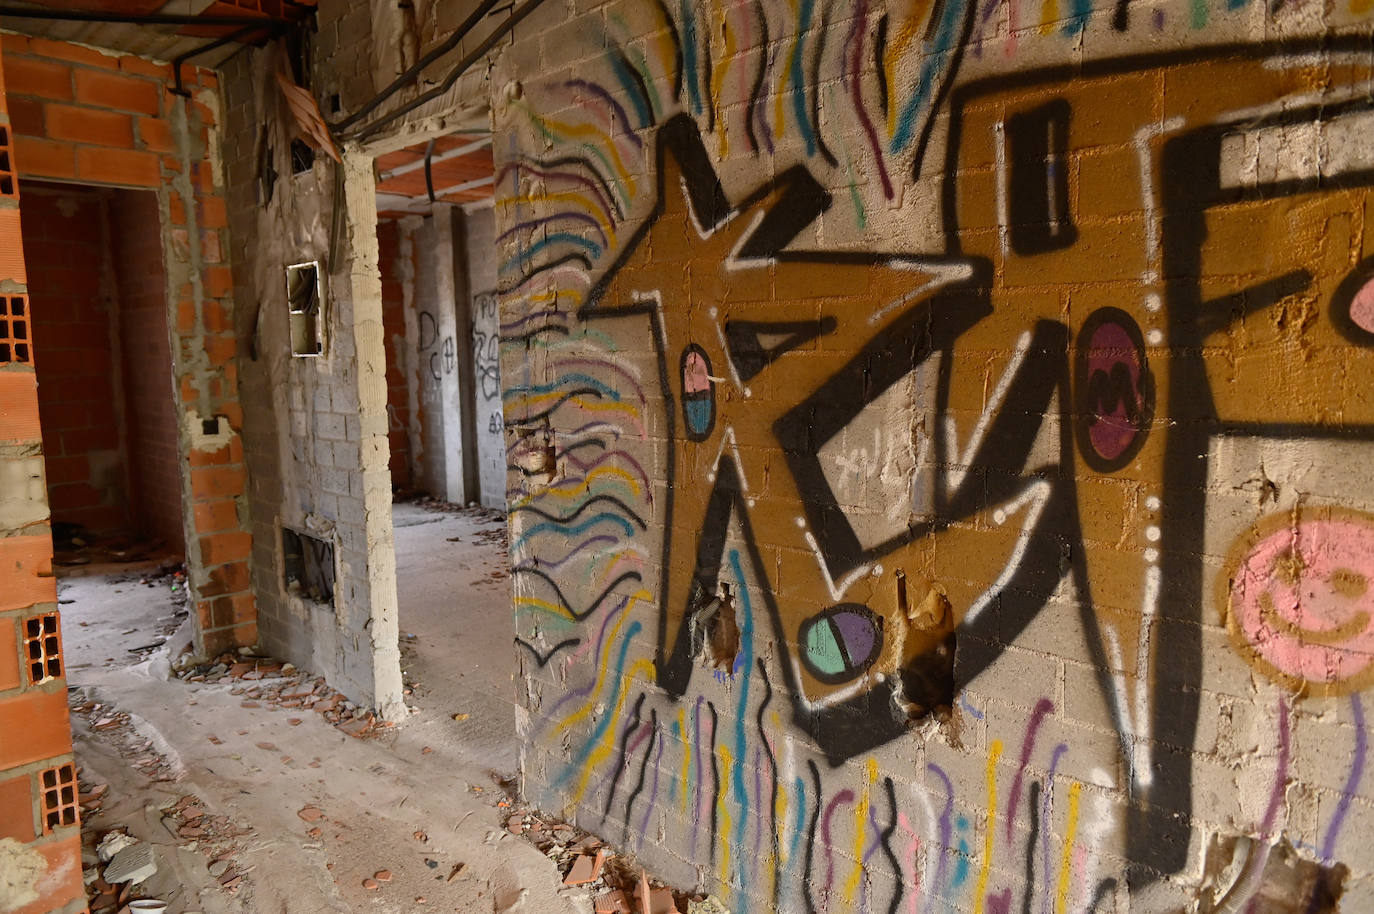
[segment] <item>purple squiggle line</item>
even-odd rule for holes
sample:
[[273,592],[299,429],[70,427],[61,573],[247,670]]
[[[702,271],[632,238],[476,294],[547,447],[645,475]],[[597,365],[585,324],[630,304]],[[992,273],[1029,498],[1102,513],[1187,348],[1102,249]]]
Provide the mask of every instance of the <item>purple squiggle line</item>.
[[1042,897],[1041,910],[1042,914],[1047,914],[1050,910],[1050,900],[1054,897],[1050,883],[1050,824],[1052,814],[1054,781],[1060,759],[1069,747],[1064,743],[1059,743],[1053,751],[1045,788],[1042,792],[1040,820],[1042,824],[1041,835],[1041,863]]
[[591,544],[604,541],[613,544],[619,541],[616,537],[604,534],[592,537],[580,543],[570,552],[556,562],[550,562],[540,557],[537,564],[526,562],[513,566],[512,570],[528,570],[549,568],[556,569],[560,567],[581,551]]
[[1041,698],[1037,703],[1023,740],[1019,767],[1011,789],[1008,808],[1006,832],[1007,837],[1011,838],[1025,772],[1038,732],[1045,716],[1054,710],[1054,705],[1049,699]]
[[849,70],[848,79],[853,97],[855,110],[866,133],[873,152],[886,199],[892,199],[894,193],[876,131],[867,113],[862,95],[862,84],[859,77],[863,46],[863,39],[866,33],[868,10],[867,0],[860,0],[847,43],[854,45]]
[[1346,814],[1359,786],[1365,765],[1368,746],[1368,739],[1365,727],[1365,715],[1358,693],[1351,693],[1352,714],[1354,718],[1356,742],[1350,770],[1336,810],[1333,815],[1323,842],[1322,853],[1323,859],[1328,862],[1333,862],[1335,845]]
[[[595,655],[599,656],[610,624],[629,604],[630,597],[623,597],[617,605],[607,613],[601,624],[595,643]],[[559,710],[568,702],[589,696],[595,689],[595,676],[582,688],[571,690],[556,702],[546,717],[551,720],[556,717]]]
[[661,768],[660,764],[663,750],[663,745],[666,740],[666,730],[657,741],[657,747],[655,755],[653,779],[651,785],[649,803],[639,829],[637,846],[642,848],[645,837],[648,832],[648,826],[651,815],[657,801]]
[[946,793],[946,801],[939,820],[939,855],[935,882],[933,887],[935,895],[944,897],[944,885],[950,848],[951,818],[954,794],[952,783],[946,773],[936,764],[931,762],[927,764],[927,769],[938,776],[943,783]]
[[836,795],[827,806],[823,819],[823,838],[826,849],[826,881],[823,894],[827,901],[827,909],[834,877],[834,868],[833,849],[830,826],[832,813],[840,803],[848,803],[853,801],[855,795],[851,789],[847,788]]

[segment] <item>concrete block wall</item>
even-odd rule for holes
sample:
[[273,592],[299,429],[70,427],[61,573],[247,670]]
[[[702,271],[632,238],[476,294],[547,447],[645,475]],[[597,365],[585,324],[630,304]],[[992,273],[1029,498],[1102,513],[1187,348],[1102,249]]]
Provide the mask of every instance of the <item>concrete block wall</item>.
[[3,314],[0,318],[0,735],[0,854],[7,877],[0,889],[0,907],[12,914],[74,914],[87,908],[82,878],[80,833],[56,585],[52,570],[52,538],[44,475],[36,364],[42,355],[34,350],[19,206],[21,197],[13,164],[13,128],[5,102],[4,71],[0,69],[0,244],[6,253],[0,259]]
[[1355,140],[1372,120],[1370,20],[1362,4],[1296,8],[1241,4],[666,4],[550,0],[517,28],[493,75],[504,399],[524,748],[522,786],[527,796],[636,851],[663,876],[715,892],[735,911],[1233,911],[1295,879],[1265,910],[1335,910],[1323,882],[1346,911],[1374,907],[1374,790],[1367,767],[1374,651],[1366,540],[1374,534],[1370,411],[1373,163]]
[[[251,343],[240,362],[244,399],[259,405],[245,426],[245,446],[252,479],[250,498],[254,576],[262,644],[267,650],[323,675],[350,698],[394,718],[402,714],[391,525],[385,336],[371,160],[348,150],[341,164],[321,153],[308,171],[292,174],[289,120],[275,93],[267,92],[275,48],[242,54],[224,70],[227,132],[224,153],[234,252],[234,286],[240,300],[257,302],[257,310],[238,315],[238,337]],[[340,105],[359,105],[371,91],[371,72],[355,58],[366,51],[368,20],[365,5],[334,4],[320,10],[311,85],[329,118],[337,95]],[[304,358],[292,356],[286,297],[286,267],[318,262],[324,286],[322,355]],[[281,539],[283,527],[312,536],[332,547],[336,585],[332,601],[314,602],[289,587],[284,575]],[[258,161],[267,154],[277,175],[269,196],[259,196]]]
[[237,342],[233,328],[234,304],[220,148],[220,87],[216,74],[193,67],[186,69],[190,99],[172,94],[170,65],[58,41],[7,34],[0,38],[9,101],[16,111],[13,159],[21,177],[155,191],[157,198],[165,274],[165,297],[173,339],[171,372],[176,401],[179,467],[189,580],[197,612],[196,648],[207,655],[257,641],[256,609],[249,579],[250,545],[244,501],[247,482],[241,435],[244,420],[238,392]]

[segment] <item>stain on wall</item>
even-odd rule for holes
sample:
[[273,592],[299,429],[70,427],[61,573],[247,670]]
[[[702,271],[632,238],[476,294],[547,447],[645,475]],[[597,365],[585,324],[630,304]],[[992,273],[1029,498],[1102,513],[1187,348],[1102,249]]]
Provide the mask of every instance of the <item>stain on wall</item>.
[[[713,889],[741,911],[1085,911],[1182,909],[1204,898],[1258,899],[1282,868],[1341,875],[1307,879],[1312,910],[1374,903],[1374,873],[1359,853],[1374,827],[1365,775],[1370,505],[1371,243],[1365,230],[1374,165],[1361,140],[1374,120],[1365,11],[1237,4],[801,3],[608,4],[569,21],[553,47],[527,36],[502,57],[495,114],[503,398],[522,699],[528,718],[522,785],[538,801],[638,850],[668,877]],[[1274,857],[1217,875],[1206,865],[1209,845],[1241,838]],[[738,640],[716,637],[728,615]]]

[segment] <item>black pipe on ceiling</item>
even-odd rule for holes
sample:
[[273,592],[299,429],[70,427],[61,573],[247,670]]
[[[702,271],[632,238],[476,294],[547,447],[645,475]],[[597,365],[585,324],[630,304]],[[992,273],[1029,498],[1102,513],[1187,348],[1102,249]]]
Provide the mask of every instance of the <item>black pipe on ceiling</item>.
[[254,24],[265,27],[271,24],[292,24],[291,20],[265,16],[228,16],[224,15],[202,16],[166,14],[126,14],[90,11],[37,9],[28,7],[0,6],[0,18],[22,18],[39,20],[94,23],[112,23],[142,25],[183,25],[238,27],[246,27]]

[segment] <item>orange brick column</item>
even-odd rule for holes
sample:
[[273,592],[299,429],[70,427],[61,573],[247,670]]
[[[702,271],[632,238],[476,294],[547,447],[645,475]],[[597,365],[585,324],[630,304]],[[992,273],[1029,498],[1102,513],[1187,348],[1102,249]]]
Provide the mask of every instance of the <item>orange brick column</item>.
[[250,587],[245,465],[241,438],[242,412],[238,394],[237,345],[232,317],[234,305],[222,171],[213,149],[218,134],[218,79],[212,71],[184,67],[190,100],[172,94],[170,66],[131,55],[111,53],[62,42],[7,34],[0,39],[15,131],[15,160],[20,176],[156,190],[161,214],[179,421],[188,572],[197,614],[197,648],[206,655],[257,642],[257,610]]
[[13,914],[85,911],[76,785],[61,638],[38,415],[37,385],[20,226],[17,178],[13,166],[12,133],[0,75],[0,485],[4,486],[0,503],[0,843],[30,859],[40,875],[22,888],[19,907],[7,909]]

